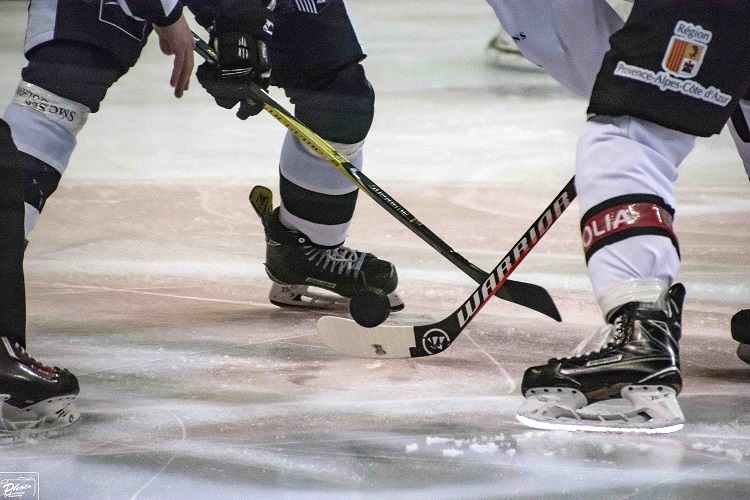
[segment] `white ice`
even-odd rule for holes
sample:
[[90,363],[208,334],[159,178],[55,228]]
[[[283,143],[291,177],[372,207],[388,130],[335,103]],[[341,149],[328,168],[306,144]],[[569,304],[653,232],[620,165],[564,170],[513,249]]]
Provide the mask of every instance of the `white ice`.
[[[728,327],[732,312],[750,305],[750,187],[728,134],[701,140],[680,171],[677,225],[684,261],[679,278],[688,288],[682,351],[685,387],[680,399],[688,423],[680,433],[655,437],[577,434],[529,430],[514,419],[521,399],[518,387],[525,368],[569,352],[600,323],[599,310],[590,295],[577,232],[577,206],[564,215],[512,277],[546,286],[565,320],[560,324],[515,305],[493,300],[446,353],[431,358],[377,362],[340,357],[318,342],[314,323],[321,314],[275,308],[267,302],[262,229],[246,198],[252,185],[265,184],[277,191],[277,155],[285,129],[266,113],[242,122],[215,104],[194,79],[185,99],[175,100],[168,85],[171,64],[151,39],[139,64],[111,89],[100,112],[90,116],[58,192],[50,200],[30,244],[26,260],[30,353],[44,362],[67,367],[80,378],[82,419],[66,436],[1,447],[0,479],[24,472],[38,473],[40,499],[354,498],[463,499],[492,498],[750,498],[750,368],[736,358]],[[376,118],[365,149],[366,173],[468,259],[491,269],[572,175],[576,137],[585,117],[585,102],[571,97],[543,73],[506,70],[485,63],[484,48],[498,26],[489,7],[482,0],[349,0],[349,9],[369,57],[363,63],[376,91]],[[407,308],[387,321],[408,324],[429,322],[447,315],[472,291],[474,283],[363,195],[348,242],[396,263]],[[0,103],[8,103],[20,76],[27,1],[0,1]]]

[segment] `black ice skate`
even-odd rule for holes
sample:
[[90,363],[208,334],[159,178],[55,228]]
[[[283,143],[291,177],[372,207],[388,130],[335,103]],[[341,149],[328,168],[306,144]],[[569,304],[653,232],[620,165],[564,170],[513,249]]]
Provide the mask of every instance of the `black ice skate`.
[[8,443],[41,436],[54,436],[63,428],[75,422],[79,416],[74,401],[79,392],[79,386],[76,377],[66,369],[48,367],[30,357],[19,344],[5,337],[0,337],[0,443]]
[[[355,293],[368,287],[377,288],[387,295],[391,311],[402,310],[405,304],[396,292],[398,280],[395,268],[391,263],[380,259],[369,253],[362,252],[342,246],[331,249],[324,249],[314,246],[303,233],[286,228],[279,220],[279,208],[273,209],[272,192],[267,188],[257,185],[251,192],[250,201],[263,223],[266,236],[266,272],[273,283],[268,297],[274,305],[325,309],[337,306],[347,307]],[[332,293],[319,292],[313,289],[321,289]]]
[[[533,428],[600,431],[660,433],[674,432],[683,427],[684,418],[676,398],[682,387],[678,345],[681,334],[681,313],[685,290],[681,284],[676,284],[656,303],[631,302],[616,309],[610,316],[608,327],[599,331],[606,334],[605,343],[595,351],[560,359],[551,359],[547,364],[526,369],[522,384],[522,393],[527,399],[518,411],[517,418],[523,423]],[[623,398],[630,408],[611,410],[612,406],[605,403],[584,409],[595,402]],[[610,411],[600,411],[608,406]]]

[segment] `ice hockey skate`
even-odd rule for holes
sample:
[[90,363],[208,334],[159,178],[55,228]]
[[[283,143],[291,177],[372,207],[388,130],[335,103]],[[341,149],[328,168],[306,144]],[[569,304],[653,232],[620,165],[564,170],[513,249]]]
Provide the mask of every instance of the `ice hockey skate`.
[[681,314],[685,291],[681,284],[675,284],[655,303],[631,302],[616,309],[609,315],[609,324],[594,334],[602,339],[596,350],[561,359],[553,358],[547,364],[528,368],[523,376],[522,393],[527,399],[517,412],[518,420],[533,428],[614,432],[667,433],[683,428],[684,418],[676,397],[682,388],[678,344],[681,334]]
[[74,402],[79,392],[79,386],[76,377],[67,370],[44,365],[28,355],[19,344],[5,337],[0,337],[0,445],[43,436],[50,437],[57,435],[65,428],[80,418]]
[[269,295],[271,303],[283,307],[302,307],[318,309],[348,308],[351,298],[360,290],[370,287],[380,289],[387,297],[392,312],[404,309],[404,303],[396,291],[398,280],[395,267],[389,262],[379,259],[372,254],[354,250],[344,246],[326,249],[313,245],[305,235],[284,226],[279,219],[279,208],[273,209],[272,192],[267,188],[257,185],[251,192],[250,201],[263,223],[266,236],[266,273],[273,282]]

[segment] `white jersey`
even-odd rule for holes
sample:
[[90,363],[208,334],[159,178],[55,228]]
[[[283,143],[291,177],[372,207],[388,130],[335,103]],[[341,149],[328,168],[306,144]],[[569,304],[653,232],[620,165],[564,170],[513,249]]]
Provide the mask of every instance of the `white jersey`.
[[604,55],[609,48],[608,37],[623,26],[623,20],[606,0],[487,0],[488,4],[492,7],[505,30],[512,36],[523,56],[546,71],[569,90],[582,97],[589,96]]
[[[571,92],[585,98],[589,97],[604,54],[609,50],[609,37],[622,26],[632,6],[632,0],[487,0],[488,4],[492,7],[504,29],[512,36],[523,56],[546,71]],[[730,122],[730,128],[747,173],[750,178],[750,144],[741,141]],[[743,100],[741,104],[746,116],[750,116],[750,102]]]

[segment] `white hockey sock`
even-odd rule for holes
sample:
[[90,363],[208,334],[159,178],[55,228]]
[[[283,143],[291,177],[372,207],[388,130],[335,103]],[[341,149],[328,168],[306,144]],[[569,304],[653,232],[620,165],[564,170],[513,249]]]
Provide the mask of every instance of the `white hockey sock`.
[[[321,157],[298,139],[292,133],[287,133],[282,149],[280,161],[280,172],[282,176],[295,185],[315,193],[332,196],[345,195],[358,189],[325,159]],[[334,225],[318,224],[292,214],[285,208],[283,197],[281,201],[280,218],[282,224],[305,234],[316,244],[324,246],[334,246],[344,241],[351,221]],[[357,169],[362,170],[363,164],[362,142],[350,145],[330,143],[334,148],[348,159]]]

